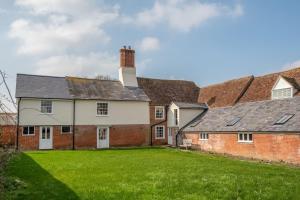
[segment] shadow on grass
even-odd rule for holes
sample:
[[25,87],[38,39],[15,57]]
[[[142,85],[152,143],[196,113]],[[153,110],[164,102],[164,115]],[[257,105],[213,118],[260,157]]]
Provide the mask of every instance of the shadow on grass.
[[12,188],[8,185],[6,189],[5,195],[6,199],[20,199],[24,200],[29,199],[40,199],[38,200],[47,199],[70,199],[75,200],[79,198],[68,186],[60,181],[54,177],[44,169],[35,161],[27,155],[22,152],[19,156],[14,158],[9,164],[6,174],[9,180],[13,180],[19,183],[17,188]]

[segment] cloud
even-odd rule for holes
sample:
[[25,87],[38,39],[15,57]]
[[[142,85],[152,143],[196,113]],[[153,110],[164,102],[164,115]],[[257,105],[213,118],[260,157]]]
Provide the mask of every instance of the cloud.
[[77,0],[66,0],[62,1],[58,0],[49,1],[31,0],[17,0],[15,4],[27,10],[32,15],[33,19],[16,19],[11,25],[9,33],[9,37],[19,41],[18,53],[30,55],[35,55],[49,53],[61,53],[76,47],[81,48],[85,45],[90,43],[92,44],[96,42],[100,44],[105,44],[110,41],[110,37],[103,29],[104,25],[116,19],[119,14],[119,8],[116,6],[109,7],[105,6],[100,7],[93,5],[91,1]]
[[290,63],[285,64],[283,67],[284,70],[296,68],[300,67],[300,60],[295,61]]
[[201,25],[207,21],[214,18],[221,16],[231,16],[235,17],[243,15],[244,11],[242,5],[238,4],[232,8],[224,5],[212,3],[202,3],[198,1],[194,0],[173,0],[159,1],[157,0],[154,4],[152,8],[143,11],[137,14],[136,18],[135,23],[141,26],[149,27],[153,27],[161,23],[165,23],[172,29],[184,32],[188,32],[192,29]]
[[158,50],[160,47],[160,42],[158,38],[154,37],[146,37],[144,38],[143,38],[139,45],[141,50],[144,51],[151,51]]
[[119,64],[116,56],[106,53],[97,52],[93,52],[86,55],[73,55],[75,54],[69,55],[69,54],[58,56],[53,56],[40,60],[37,64],[37,68],[35,72],[36,74],[59,75],[63,76],[68,75],[79,76],[77,75],[84,76],[95,76],[99,74],[104,75],[109,75],[113,77],[116,77]]

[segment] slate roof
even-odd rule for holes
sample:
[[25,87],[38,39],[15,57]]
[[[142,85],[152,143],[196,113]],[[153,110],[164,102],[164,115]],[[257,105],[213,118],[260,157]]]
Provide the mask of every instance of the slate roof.
[[108,100],[141,101],[149,101],[149,99],[142,89],[135,87],[123,87],[120,81],[110,80],[103,80],[82,78],[72,77],[64,77],[42,76],[35,75],[17,74],[16,95],[17,98],[21,97],[26,98],[41,98],[64,99],[97,99]]
[[[262,101],[256,102],[240,103],[230,107],[217,108],[209,109],[205,115],[200,119],[199,119],[197,123],[192,123],[195,125],[194,127],[190,126],[184,129],[184,131],[229,132],[251,131],[260,132],[298,132],[300,135],[300,97],[288,98],[290,99],[272,100]],[[281,118],[284,114],[295,114],[293,118],[292,118],[283,125],[274,125],[275,122]],[[241,117],[241,120],[233,126],[227,126],[227,123],[237,117]]]
[[[271,91],[279,76],[283,77],[293,85],[297,88],[299,89],[300,81],[300,67],[298,68],[297,68],[286,71],[270,74],[262,76],[256,77],[255,78],[248,89],[242,97],[239,102],[244,102],[259,101],[271,99]],[[299,91],[294,95],[299,96],[300,96],[300,92]]]
[[72,77],[66,77],[66,81],[68,82],[69,91],[71,95],[75,98],[80,99],[94,99],[117,100],[128,100],[145,101],[149,101],[149,99],[142,89],[137,87],[123,87],[120,81],[112,80],[103,80],[91,79]]
[[51,98],[64,99],[68,99],[72,98],[70,94],[69,94],[67,82],[66,82],[64,77],[44,76],[33,75],[21,74],[17,74],[16,91],[16,98],[22,97],[35,98]]
[[178,102],[173,102],[174,104],[180,108],[185,109],[201,109],[205,108],[205,109],[207,108],[206,104],[202,103],[194,103]]
[[237,79],[227,81],[223,83],[211,85],[206,87],[202,87],[200,90],[199,96],[198,98],[198,102],[207,103],[208,106],[212,108],[216,107],[220,107],[231,106],[238,102],[253,80],[254,76],[247,76],[249,77],[245,77]]
[[177,80],[168,80],[156,79],[137,77],[139,87],[142,88],[147,95],[150,99],[152,104],[161,105],[167,105],[171,103],[172,101],[176,102],[197,103],[198,96],[199,92],[199,88],[195,83],[191,81]]

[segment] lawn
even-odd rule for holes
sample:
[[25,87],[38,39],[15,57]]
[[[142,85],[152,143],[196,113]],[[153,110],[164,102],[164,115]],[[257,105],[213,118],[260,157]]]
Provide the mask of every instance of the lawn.
[[6,176],[19,180],[24,186],[14,191],[6,192],[6,199],[63,199],[152,199],[268,199],[300,199],[300,168],[281,165],[275,165],[244,161],[207,154],[192,152],[184,152],[172,149],[145,148],[140,149],[105,150],[99,151],[39,151],[22,153],[14,157],[9,163],[6,170]]

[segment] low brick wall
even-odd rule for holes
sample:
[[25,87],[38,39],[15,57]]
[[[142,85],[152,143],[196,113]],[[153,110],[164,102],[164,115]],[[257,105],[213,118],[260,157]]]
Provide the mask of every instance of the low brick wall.
[[185,132],[185,137],[193,140],[193,148],[208,151],[219,153],[223,153],[232,155],[265,160],[276,161],[283,161],[296,164],[300,164],[300,134],[298,133],[290,134],[292,133],[253,133],[253,143],[244,143],[238,142],[238,133],[209,133],[209,139],[205,141],[199,139],[199,132]]
[[1,125],[0,128],[0,146],[14,146],[16,141],[16,126],[14,125]]

